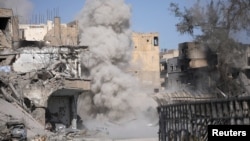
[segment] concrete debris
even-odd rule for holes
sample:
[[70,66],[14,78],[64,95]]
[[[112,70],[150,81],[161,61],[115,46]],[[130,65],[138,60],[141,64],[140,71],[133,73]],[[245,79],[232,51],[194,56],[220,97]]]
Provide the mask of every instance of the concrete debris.
[[13,94],[16,98],[17,99],[21,99],[21,96],[14,87],[12,83],[9,83],[9,87],[10,87],[13,93]]
[[43,136],[37,135],[30,141],[47,141],[47,136]]
[[12,97],[6,92],[6,90],[2,87],[0,88],[5,100],[10,101],[8,102],[13,102],[13,101]]
[[2,129],[0,133],[0,139],[3,140],[9,140],[15,138],[13,139],[22,140],[26,140],[27,138],[27,130],[24,123],[22,122],[24,121],[14,120],[10,120],[12,121],[8,121],[5,125],[2,125],[1,129]]
[[[76,21],[65,26],[60,23],[60,17],[55,17],[54,25],[49,21],[47,26],[42,24],[38,25],[25,25],[18,27],[18,17],[13,15],[13,11],[9,9],[0,8],[0,73],[0,140],[23,140],[40,141],[93,140],[107,140],[107,130],[95,130],[85,129],[81,118],[78,114],[78,97],[83,94],[90,93],[90,70],[82,64],[91,64],[89,57],[90,54],[87,46],[77,46],[79,43],[78,22]],[[118,59],[122,56],[127,56],[126,52],[128,46],[126,44],[124,48],[126,51],[120,51],[122,54]],[[39,29],[47,30],[47,36],[41,35]],[[7,124],[13,121],[13,119],[20,121],[18,124],[11,125]],[[25,37],[26,34],[31,36]]]
[[[80,60],[78,54],[82,51],[86,51],[86,47],[79,47],[73,48],[65,47],[49,48],[45,47],[43,48],[29,47],[27,48],[20,48],[14,52],[9,51],[3,51],[0,54],[0,65],[1,63],[0,72],[0,119],[1,127],[0,140],[7,139],[15,137],[19,140],[31,139],[35,141],[56,140],[65,140],[83,133],[79,131],[76,132],[77,128],[76,123],[76,109],[71,110],[70,108],[75,108],[77,107],[75,102],[78,95],[85,91],[89,90],[89,83],[90,81],[83,78]],[[71,99],[74,101],[68,102],[69,104],[64,105],[65,110],[71,111],[72,113],[58,111],[56,115],[63,114],[54,119],[56,124],[50,122],[48,117],[51,113],[49,110],[57,111],[58,109],[49,107],[50,105],[48,101],[52,95],[59,96],[64,96],[65,102]],[[10,117],[23,121],[23,124],[16,125],[10,128],[5,125],[10,121]],[[71,123],[75,131],[68,131],[71,127],[71,125],[60,123],[61,120],[66,121],[73,121],[66,123]],[[4,110],[3,107],[9,107],[8,111]],[[72,117],[64,114],[75,115]],[[68,92],[63,93],[66,89]],[[60,136],[56,134],[60,132]],[[74,80],[77,83],[74,85]]]
[[66,126],[62,124],[58,123],[54,125],[57,126],[55,128],[56,132],[63,132],[65,130]]
[[[27,129],[27,137],[31,137],[35,135],[35,131],[39,129],[43,129],[43,126],[39,123],[27,112],[21,107],[18,105],[14,103],[10,103],[2,99],[0,99],[0,121],[2,128],[5,128],[8,133],[14,129],[16,129],[12,132],[16,134],[18,130],[19,132],[18,133],[23,133],[25,132],[23,131]],[[14,127],[10,129],[10,126],[7,125],[11,123],[18,123],[18,126],[14,128]],[[4,137],[3,135],[2,138],[6,137],[7,136],[6,133]],[[46,133],[41,130],[40,133]],[[8,107],[8,110],[6,110],[6,107]],[[19,130],[19,128],[22,128],[22,131],[21,129]],[[19,126],[20,125],[22,125],[22,127]],[[23,128],[25,127],[26,129]]]
[[9,66],[1,66],[0,69],[1,72],[10,72],[11,71],[11,67]]
[[10,55],[6,54],[8,55],[4,54],[6,55],[0,55],[0,59],[2,60],[0,64],[2,65],[0,66],[8,66],[12,64],[15,59],[15,55],[9,54]]
[[26,140],[27,138],[27,130],[23,122],[17,121],[10,121],[12,122],[7,122],[7,126],[10,131],[10,135],[12,138],[16,138],[20,140]]

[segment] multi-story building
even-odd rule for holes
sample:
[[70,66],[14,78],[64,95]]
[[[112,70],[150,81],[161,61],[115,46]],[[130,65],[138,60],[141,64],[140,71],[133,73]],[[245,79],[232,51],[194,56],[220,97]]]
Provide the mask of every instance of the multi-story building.
[[167,87],[168,77],[168,67],[171,65],[167,65],[170,63],[168,61],[173,58],[177,58],[179,56],[179,52],[176,48],[176,50],[172,49],[173,50],[162,50],[160,53],[160,72],[161,84],[161,88],[164,89]]
[[160,87],[160,74],[159,55],[159,37],[158,33],[133,33],[132,35],[132,39],[134,47],[134,49],[132,53],[132,63],[131,72],[143,83],[147,85],[150,85],[154,87],[155,91],[158,91]]
[[205,85],[205,87],[209,86],[209,75],[204,75],[203,76],[204,72],[208,72],[207,70],[208,66],[207,57],[207,53],[206,49],[202,47],[199,43],[193,42],[185,42],[179,44],[178,50],[169,50],[171,51],[161,53],[161,62],[162,69],[161,74],[162,78],[165,78],[165,80],[162,84],[167,88],[165,89],[172,90],[185,89],[185,87],[191,88],[194,87],[198,86],[202,89],[203,85]]
[[54,22],[52,21],[47,21],[47,23],[45,24],[20,24],[19,27],[20,38],[23,40],[32,41],[43,41],[47,43],[45,44],[52,46],[73,45],[77,45],[78,43],[78,26],[76,21],[68,23],[69,24],[61,24],[60,17],[56,17],[54,18]]

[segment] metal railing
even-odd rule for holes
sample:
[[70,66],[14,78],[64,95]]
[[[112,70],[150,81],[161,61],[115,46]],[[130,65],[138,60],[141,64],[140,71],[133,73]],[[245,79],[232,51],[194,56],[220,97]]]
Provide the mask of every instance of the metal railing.
[[158,107],[159,121],[159,141],[204,141],[208,140],[207,129],[208,125],[250,125],[250,97],[241,97],[239,98],[219,99],[213,100],[197,101],[191,102],[179,103],[168,105]]

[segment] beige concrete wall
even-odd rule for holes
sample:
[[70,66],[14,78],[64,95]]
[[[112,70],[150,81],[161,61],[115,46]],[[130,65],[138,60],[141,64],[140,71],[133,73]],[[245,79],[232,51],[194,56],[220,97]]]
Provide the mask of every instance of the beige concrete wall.
[[13,15],[12,9],[10,9],[0,8],[0,16],[3,17],[12,17]]
[[55,38],[60,39],[61,39],[61,22],[59,17],[55,17],[54,20],[54,34]]
[[44,37],[48,31],[47,29],[47,25],[45,24],[29,25],[31,24],[20,24],[19,27],[24,30],[24,36],[25,40],[32,41],[43,41]]
[[19,26],[19,21],[17,16],[15,16],[13,17],[11,23],[12,21],[12,29],[13,41],[19,41],[19,28],[18,24]]
[[132,36],[133,43],[134,47],[134,49],[132,53],[132,68],[129,70],[134,73],[133,74],[139,78],[142,82],[143,83],[151,85],[155,88],[160,88],[160,74],[159,55],[159,42],[158,40],[156,45],[155,43],[156,43],[155,39],[159,39],[159,37],[158,33],[133,33]]
[[20,24],[19,27],[24,30],[24,34],[25,40],[32,41],[47,41],[45,42],[52,46],[69,45],[77,45],[78,43],[78,27],[77,22],[72,22],[69,24],[60,24],[60,18],[56,17],[53,25],[52,21],[48,21],[47,24]]
[[77,45],[78,43],[78,29],[77,25],[70,25],[72,26],[65,25],[61,25],[60,30],[60,39],[55,37],[54,34],[54,26],[51,30],[50,29],[47,33],[44,38],[44,40],[49,42],[50,44],[55,46],[64,45]]
[[90,81],[86,80],[64,80],[63,82],[65,86],[65,88],[72,89],[74,89],[87,90],[87,91],[90,90]]
[[192,59],[202,59],[206,58],[206,52],[200,44],[195,42],[183,42],[185,43],[180,43],[179,46],[179,51],[181,55],[184,55],[185,54],[187,58]]
[[179,50],[175,49],[171,50],[166,51],[168,52],[162,52],[161,59],[167,59],[165,60],[172,58],[180,56],[179,55]]
[[186,57],[186,59],[190,59],[189,66],[189,67],[193,68],[197,68],[209,66],[208,65],[206,58],[206,50],[201,46],[202,45],[196,42],[183,42],[185,43],[180,43],[179,46],[179,50],[181,58]]
[[191,59],[189,63],[190,68],[197,68],[204,67],[208,66],[207,60],[205,59]]

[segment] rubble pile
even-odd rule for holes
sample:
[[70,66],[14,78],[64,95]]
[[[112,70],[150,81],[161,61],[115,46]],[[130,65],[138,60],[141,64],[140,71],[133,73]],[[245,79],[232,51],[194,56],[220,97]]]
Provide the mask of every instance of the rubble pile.
[[[74,49],[75,48],[63,47],[54,48],[52,47],[48,48],[44,47],[45,48],[26,47],[28,48],[21,48],[15,51],[2,51],[0,54],[0,100],[1,108],[8,107],[13,112],[7,112],[3,109],[0,110],[0,117],[1,129],[0,138],[2,139],[10,137],[10,134],[15,128],[8,129],[6,124],[13,120],[17,120],[25,126],[21,127],[24,129],[28,128],[28,136],[33,136],[37,135],[36,133],[45,133],[45,119],[40,117],[45,117],[46,106],[49,96],[55,91],[59,89],[63,89],[65,86],[65,81],[69,79],[81,79],[81,69],[79,65],[78,67],[79,61],[78,54],[79,50],[86,49],[86,47]],[[35,122],[36,128],[40,131],[35,133],[30,134],[33,123],[29,123],[31,121]],[[36,68],[28,67],[31,65],[35,66]],[[49,136],[45,134],[47,139]],[[31,57],[34,60],[30,60]],[[44,132],[40,132],[41,129]]]

